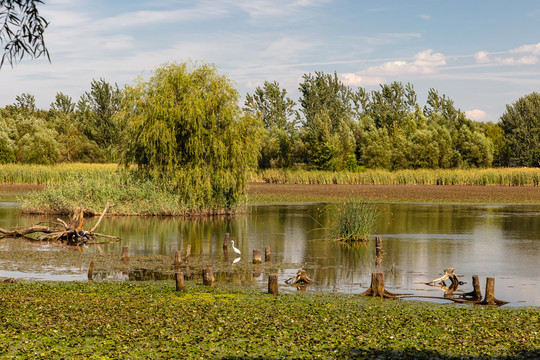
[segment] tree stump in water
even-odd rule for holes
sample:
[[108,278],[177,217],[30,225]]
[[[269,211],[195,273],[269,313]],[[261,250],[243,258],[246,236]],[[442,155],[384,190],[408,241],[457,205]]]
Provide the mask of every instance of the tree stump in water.
[[494,285],[495,279],[489,276],[486,280],[486,294],[484,300],[477,304],[484,305],[495,305],[500,306],[508,303],[508,302],[496,299],[494,295]]
[[277,295],[279,294],[278,283],[278,275],[276,274],[271,274],[269,275],[268,284],[268,293]]
[[472,278],[473,287],[473,291],[463,294],[463,296],[462,297],[469,301],[479,301],[482,299],[482,295],[480,287],[480,283],[478,275],[473,275]]
[[203,285],[212,286],[216,285],[215,284],[215,280],[213,272],[213,268],[209,267],[204,269],[203,270]]
[[390,292],[385,289],[384,273],[376,272],[377,273],[372,273],[371,284],[370,288],[364,292],[358,295],[363,296],[373,296],[385,298],[396,299],[398,295]]
[[258,249],[254,249],[253,252],[253,258],[252,263],[255,264],[261,264],[262,262],[261,255],[261,251]]

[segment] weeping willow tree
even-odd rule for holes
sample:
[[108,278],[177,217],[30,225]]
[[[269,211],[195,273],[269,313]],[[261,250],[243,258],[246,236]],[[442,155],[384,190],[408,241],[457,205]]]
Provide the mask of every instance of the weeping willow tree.
[[227,77],[219,74],[215,65],[184,62],[166,64],[156,69],[148,80],[139,77],[135,85],[126,89],[122,113],[126,122],[127,141],[122,161],[126,167],[136,164],[136,176],[148,179],[177,193],[187,207],[194,210],[215,211],[225,209],[232,209],[242,201],[246,192],[247,172],[256,162],[259,150],[259,123],[239,107],[239,93]]

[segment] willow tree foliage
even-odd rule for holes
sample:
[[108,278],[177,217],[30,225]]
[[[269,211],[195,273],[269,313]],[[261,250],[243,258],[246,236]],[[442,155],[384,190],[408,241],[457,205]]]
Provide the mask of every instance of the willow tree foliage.
[[196,209],[232,208],[240,202],[245,194],[248,170],[256,163],[259,147],[259,126],[255,118],[241,110],[238,103],[240,97],[231,80],[219,74],[215,66],[208,64],[196,64],[184,62],[166,64],[156,69],[148,80],[140,78],[135,86],[126,88],[123,110],[127,125],[127,140],[123,160],[124,165],[137,164],[137,174],[169,187],[180,193],[186,206]]
[[0,0],[0,44],[4,52],[0,61],[0,69],[6,60],[12,65],[23,58],[25,54],[35,58],[42,56],[46,56],[50,60],[49,54],[45,44],[43,35],[48,23],[39,13],[37,6],[44,3],[40,0]]

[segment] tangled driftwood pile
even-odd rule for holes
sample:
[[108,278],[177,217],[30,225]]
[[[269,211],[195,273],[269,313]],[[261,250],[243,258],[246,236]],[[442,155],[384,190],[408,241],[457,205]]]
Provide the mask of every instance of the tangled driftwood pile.
[[[108,203],[105,208],[96,224],[88,231],[83,229],[84,221],[84,210],[81,206],[76,208],[71,217],[69,224],[60,219],[46,225],[42,223],[25,228],[14,230],[7,230],[0,228],[0,238],[5,237],[23,237],[33,241],[56,242],[61,242],[68,245],[79,246],[87,244],[99,244],[121,241],[119,237],[102,234],[95,232],[105,214],[110,207]],[[98,241],[98,238],[107,239],[104,241]],[[37,237],[32,237],[33,234],[37,234]]]

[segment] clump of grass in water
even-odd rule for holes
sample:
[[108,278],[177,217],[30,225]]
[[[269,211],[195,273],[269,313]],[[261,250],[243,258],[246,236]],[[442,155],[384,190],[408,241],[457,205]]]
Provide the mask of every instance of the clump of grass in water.
[[373,203],[362,201],[356,198],[350,197],[344,202],[337,205],[338,209],[337,208],[338,215],[331,228],[331,236],[335,241],[348,242],[366,242],[369,238],[369,236],[374,227],[378,214],[377,210]]

